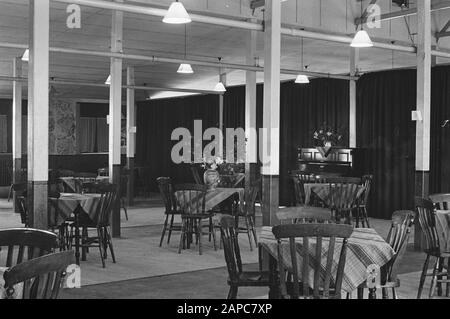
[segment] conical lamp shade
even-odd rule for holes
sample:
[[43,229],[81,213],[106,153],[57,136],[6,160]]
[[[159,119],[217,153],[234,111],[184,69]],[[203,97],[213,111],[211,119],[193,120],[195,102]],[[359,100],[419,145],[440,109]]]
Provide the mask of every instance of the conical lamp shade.
[[111,76],[110,74],[105,82],[106,85],[111,85]]
[[214,89],[214,91],[219,92],[226,92],[226,89],[223,83],[222,82],[218,82]]
[[174,24],[184,24],[189,23],[192,21],[184,6],[181,2],[173,2],[170,6],[167,13],[164,17],[162,21],[165,23]]
[[190,64],[180,64],[179,68],[178,69],[177,73],[186,74],[193,74],[194,72]]
[[373,46],[373,44],[368,34],[365,30],[361,30],[357,32],[351,44],[351,47],[360,48],[374,47]]
[[295,83],[300,84],[306,84],[310,83],[309,78],[305,75],[299,74],[301,75],[298,75],[295,81]]
[[29,60],[29,49],[26,49],[21,59],[23,60],[21,61],[28,62]]

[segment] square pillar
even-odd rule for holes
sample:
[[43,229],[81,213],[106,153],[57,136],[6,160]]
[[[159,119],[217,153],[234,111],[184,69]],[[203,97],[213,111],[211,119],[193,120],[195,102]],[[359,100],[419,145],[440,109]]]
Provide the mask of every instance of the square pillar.
[[[256,77],[257,73],[253,71],[246,71],[245,106],[245,119],[246,143],[245,182],[245,188],[248,190],[252,184],[255,178],[257,159],[257,145],[258,141],[257,136],[252,133],[256,133],[256,109],[257,87]],[[248,31],[247,38],[247,46],[246,65],[255,65],[255,59],[257,40],[257,31]],[[252,23],[256,19],[250,19]]]
[[[416,161],[415,166],[416,170],[415,185],[415,195],[420,197],[427,198],[429,194],[430,155],[430,142],[431,106],[431,67],[432,63],[431,48],[431,0],[423,0],[417,2],[417,8],[418,12],[417,16],[418,26],[417,55],[417,111],[421,113],[422,117],[422,121],[417,121],[416,136]],[[424,237],[418,221],[415,226],[415,248],[419,250],[425,246]]]
[[[356,87],[357,89],[357,80],[350,80],[349,85],[349,99],[350,103],[349,108],[349,148],[355,148],[357,147],[356,116],[357,92]],[[355,48],[350,48],[350,76],[356,76],[358,71],[359,57],[359,49]]]
[[[136,134],[135,101],[135,90],[128,87],[127,92],[127,167],[130,173],[128,178],[127,185],[127,205],[132,206],[134,197],[134,170]],[[135,86],[135,76],[134,67],[127,67],[127,86]]]
[[[12,121],[12,152],[13,166],[12,183],[15,184],[25,182],[22,178],[21,174],[22,146],[22,91],[23,93],[22,86],[23,88],[22,81],[17,81],[17,80],[13,82],[13,98]],[[22,77],[22,61],[20,57],[18,57],[13,60],[13,77],[18,78]],[[13,202],[14,206],[14,210],[17,214],[19,212],[16,206],[15,193]]]
[[264,84],[263,128],[267,131],[263,136],[261,159],[263,163],[262,172],[262,203],[263,225],[267,226],[277,224],[276,212],[278,211],[279,205],[279,144],[280,140],[279,136],[280,120],[280,73],[281,51],[281,1],[275,0],[266,0],[265,23],[265,33]]
[[31,227],[39,229],[48,229],[48,184],[49,124],[49,14],[49,0],[30,0],[29,60],[28,77],[28,193],[28,213],[29,223]]
[[[110,182],[119,186],[119,191],[118,198],[120,195],[121,155],[121,124],[122,88],[122,59],[116,58],[111,58],[110,67],[111,82],[110,87],[109,118],[109,172]],[[123,12],[119,11],[113,11],[112,16],[111,51],[115,53],[122,52],[123,26]],[[112,221],[112,237],[120,237],[121,230],[120,199],[119,197],[113,211]]]

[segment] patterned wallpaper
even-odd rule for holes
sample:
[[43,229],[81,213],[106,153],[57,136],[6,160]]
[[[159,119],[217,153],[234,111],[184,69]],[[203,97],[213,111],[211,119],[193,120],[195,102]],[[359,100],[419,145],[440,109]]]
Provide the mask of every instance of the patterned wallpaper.
[[49,155],[72,155],[77,153],[76,144],[76,102],[70,102],[50,97],[49,124]]

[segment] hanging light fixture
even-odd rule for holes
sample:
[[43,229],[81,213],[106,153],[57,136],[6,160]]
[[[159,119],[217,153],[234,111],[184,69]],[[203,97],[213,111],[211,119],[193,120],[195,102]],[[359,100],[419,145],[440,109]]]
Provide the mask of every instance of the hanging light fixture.
[[[226,92],[226,90],[225,86],[221,81],[221,67],[219,67],[219,81],[216,85],[214,89],[214,91],[219,92]],[[221,59],[219,56],[218,61],[219,59],[219,64],[221,63]]]
[[[190,64],[182,63],[181,63],[177,71],[177,73],[186,74],[193,74],[194,72]],[[186,60],[187,52],[187,28],[185,24],[185,42],[184,53],[184,57]]]
[[27,62],[29,61],[29,49],[26,49],[22,56],[22,61]]
[[111,76],[110,74],[105,82],[106,85],[111,85]]
[[[358,48],[365,48],[372,47],[374,46],[367,31],[365,31],[363,27],[363,23],[361,21],[361,30],[358,31],[352,41],[350,45],[351,47]],[[361,0],[361,17],[363,14],[363,3]]]
[[[296,79],[295,82],[295,83],[300,84],[308,84],[310,83],[309,79],[306,75],[302,74],[299,74]],[[301,69],[303,72],[304,68],[304,39],[302,36],[301,41]]]
[[190,17],[183,4],[177,0],[171,4],[167,12],[162,21],[165,23],[172,24],[184,24],[189,23],[192,21]]

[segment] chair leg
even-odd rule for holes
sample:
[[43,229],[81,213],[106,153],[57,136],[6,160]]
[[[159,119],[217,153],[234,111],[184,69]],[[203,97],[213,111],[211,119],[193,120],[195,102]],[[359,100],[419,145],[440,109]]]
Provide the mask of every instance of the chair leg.
[[199,255],[202,255],[202,221],[200,218],[197,222],[198,245],[199,249]]
[[165,221],[163,227],[162,233],[159,246],[161,247],[162,245],[167,228],[169,215],[166,215]]
[[417,299],[421,299],[421,295],[423,290],[424,283],[426,278],[426,276],[428,269],[430,259],[430,255],[427,254],[426,260],[425,260],[423,268],[420,279],[418,292],[417,297]]
[[125,199],[123,198],[121,198],[121,205],[124,210],[125,216],[127,221],[129,220],[127,212],[127,209],[125,205]]
[[364,219],[368,229],[369,228],[370,228],[369,218],[367,210],[367,209],[364,205],[363,210],[363,219]]
[[[437,280],[438,296],[442,296],[443,291],[442,288],[442,284],[443,276],[441,275],[442,276],[438,276]],[[439,258],[438,261],[438,271],[439,273],[443,273],[444,259],[445,258]]]
[[233,299],[233,300],[237,298],[238,290],[238,286],[235,286],[234,285],[230,286],[230,287],[227,299]]
[[168,236],[167,243],[168,245],[170,242],[170,240],[172,232],[174,220],[174,215],[172,214],[170,223]]
[[13,191],[13,185],[11,185],[9,190],[7,202],[8,201],[9,203],[12,197]]
[[182,218],[182,225],[180,239],[178,251],[179,254],[181,254],[181,251],[184,246],[185,239],[186,233],[186,219],[184,218]]
[[101,228],[97,228],[97,232],[99,244],[99,249],[102,265],[103,268],[105,268],[105,261],[103,249],[104,247],[103,243],[104,237],[103,232]]
[[216,234],[214,224],[212,224],[211,227],[212,236],[213,242],[213,246],[215,251],[217,251],[216,236]]
[[108,229],[106,227],[105,230],[107,237],[107,244],[108,244],[112,259],[113,263],[116,263],[116,260],[113,247],[112,238]]
[[398,299],[397,294],[395,288],[392,288],[392,293],[393,299]]
[[450,258],[448,258],[447,267],[447,275],[446,277],[448,282],[446,284],[446,297],[450,297]]
[[436,289],[437,283],[438,277],[437,279],[437,274],[439,270],[439,262],[440,258],[437,258],[436,262],[433,268],[432,278],[431,283],[431,287],[429,293],[429,298],[431,299],[433,296]]
[[245,216],[246,230],[248,237],[250,249],[250,251],[253,251],[252,241],[251,236],[251,232],[249,222],[249,217],[247,216]]
[[256,233],[255,222],[254,217],[250,217],[250,221],[251,229],[253,236],[256,248],[258,246],[257,231]]

